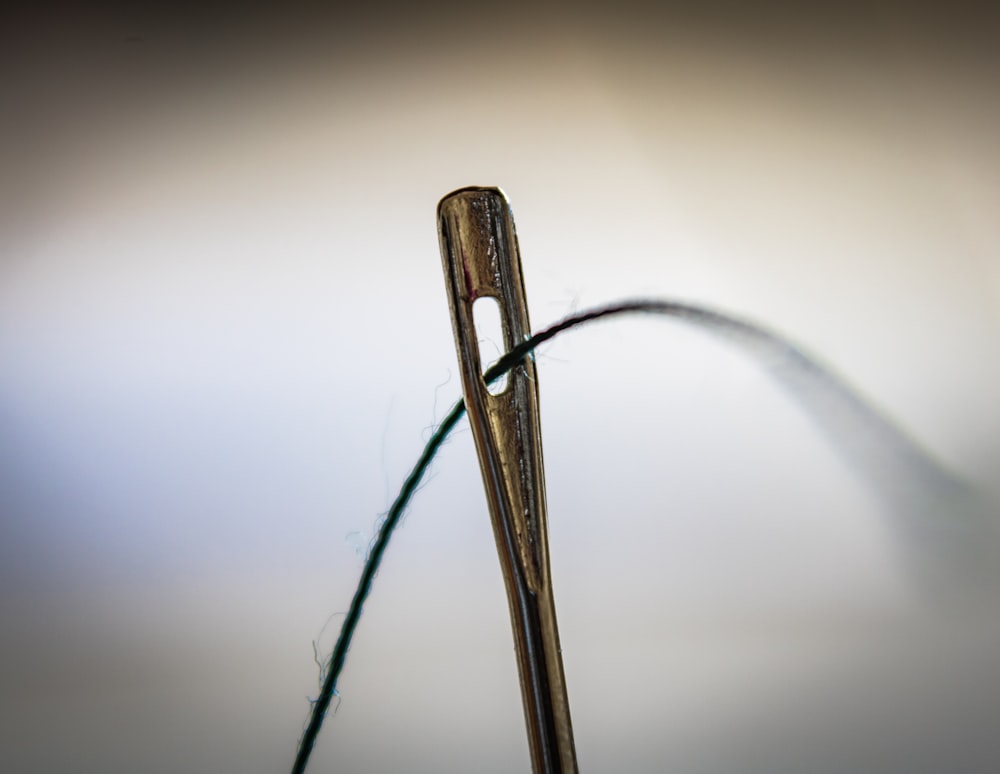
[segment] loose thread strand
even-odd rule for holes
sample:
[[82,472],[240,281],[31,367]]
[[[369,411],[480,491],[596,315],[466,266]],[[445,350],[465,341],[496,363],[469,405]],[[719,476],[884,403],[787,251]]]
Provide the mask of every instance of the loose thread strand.
[[464,400],[460,400],[449,412],[430,439],[417,463],[405,481],[399,494],[390,509],[365,564],[341,631],[334,648],[319,696],[313,704],[309,723],[302,737],[292,770],[292,774],[303,774],[329,707],[336,692],[336,684],[342,670],[366,600],[392,534],[400,519],[404,510],[441,445],[465,412]]
[[[846,384],[787,340],[759,326],[700,306],[654,299],[626,301],[573,314],[539,332],[512,348],[484,373],[484,382],[491,384],[518,365],[539,346],[571,328],[604,318],[633,313],[653,313],[673,317],[703,328],[744,347],[792,396],[799,400],[857,471],[880,489],[887,478],[905,480],[903,489],[911,495],[906,504],[888,494],[895,511],[912,504],[914,489],[923,487],[917,498],[937,502],[966,493],[969,486],[945,470],[908,437],[855,394]],[[320,730],[337,689],[337,683],[368,596],[390,540],[408,504],[439,449],[466,411],[465,402],[459,399],[433,433],[390,508],[372,546],[330,659],[319,696],[315,701],[292,768],[292,774],[304,774]],[[911,518],[900,525],[904,531],[912,530]]]

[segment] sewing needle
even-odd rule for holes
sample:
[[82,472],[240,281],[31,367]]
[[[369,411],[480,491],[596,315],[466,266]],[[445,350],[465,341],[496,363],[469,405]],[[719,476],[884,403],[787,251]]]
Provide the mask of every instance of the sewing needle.
[[510,371],[505,388],[498,394],[491,393],[484,379],[473,312],[475,300],[490,296],[498,302],[506,352],[530,334],[518,245],[509,202],[500,189],[472,187],[451,192],[440,201],[437,212],[440,244],[466,406],[480,463],[509,603],[532,764],[535,774],[578,771],[549,568],[545,487],[539,418],[538,391],[534,361],[527,359]]

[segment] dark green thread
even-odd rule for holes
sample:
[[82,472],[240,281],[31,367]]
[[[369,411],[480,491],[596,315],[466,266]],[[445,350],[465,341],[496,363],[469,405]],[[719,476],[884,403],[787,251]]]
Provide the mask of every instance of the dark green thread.
[[[715,311],[683,303],[658,300],[631,300],[575,314],[537,333],[509,351],[483,374],[488,385],[510,371],[543,343],[572,328],[598,319],[631,313],[655,313],[677,318],[704,328],[747,349],[775,379],[799,401],[837,447],[878,490],[888,478],[905,480],[906,502],[891,491],[886,493],[894,510],[904,510],[904,531],[919,523],[908,510],[915,494],[918,501],[938,503],[968,494],[968,486],[941,467],[914,442],[861,399],[837,377],[785,339],[758,326]],[[435,430],[388,512],[371,549],[327,667],[319,696],[313,703],[310,718],[300,743],[291,774],[304,773],[332,699],[365,603],[391,537],[405,509],[442,444],[465,412],[465,402],[459,399]],[[980,526],[977,522],[969,525],[974,534]]]

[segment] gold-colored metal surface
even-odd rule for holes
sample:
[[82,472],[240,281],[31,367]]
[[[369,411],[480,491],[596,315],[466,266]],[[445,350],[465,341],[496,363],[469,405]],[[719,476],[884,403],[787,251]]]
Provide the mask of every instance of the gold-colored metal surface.
[[464,188],[445,196],[438,205],[438,223],[442,257],[467,410],[481,467],[510,608],[532,763],[535,772],[577,772],[577,765],[550,578],[544,478],[535,365],[530,359],[510,371],[505,391],[492,395],[485,384],[472,308],[477,298],[494,297],[499,305],[506,351],[530,335],[518,246],[510,207],[505,195],[498,188]]

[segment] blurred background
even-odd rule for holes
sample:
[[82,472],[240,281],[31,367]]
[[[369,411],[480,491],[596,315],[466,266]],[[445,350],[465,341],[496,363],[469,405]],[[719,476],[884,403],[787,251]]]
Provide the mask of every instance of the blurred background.
[[[635,295],[703,303],[768,325],[817,355],[943,463],[988,496],[999,497],[1000,437],[1000,176],[997,19],[985,4],[624,4],[374,4],[363,8],[21,10],[2,24],[0,167],[0,769],[12,772],[285,772],[319,684],[313,650],[330,651],[375,528],[434,425],[461,394],[433,215],[438,198],[461,185],[502,185],[514,206],[534,327],[588,306]],[[864,486],[802,412],[738,351],[676,322],[635,317],[569,333],[538,353],[555,587],[580,763],[585,771],[783,772],[994,772],[1000,764],[1000,641],[991,608],[960,622],[921,609],[879,494]],[[321,735],[311,771],[527,772],[528,756],[504,592],[471,438],[464,424],[439,458],[388,552],[341,681],[342,701]]]

